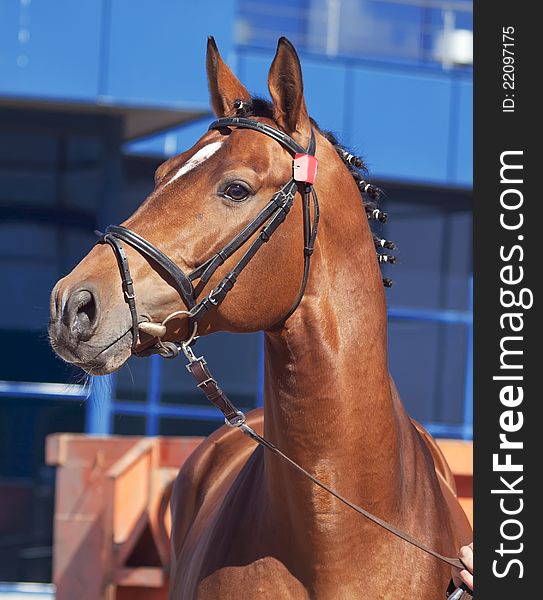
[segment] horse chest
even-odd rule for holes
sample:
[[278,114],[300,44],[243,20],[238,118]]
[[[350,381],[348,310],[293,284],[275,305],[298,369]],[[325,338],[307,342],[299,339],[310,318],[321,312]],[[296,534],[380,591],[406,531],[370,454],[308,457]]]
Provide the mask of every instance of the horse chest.
[[[427,571],[414,565],[413,570],[405,571],[405,565],[390,566],[386,569],[375,570],[366,564],[360,565],[354,578],[352,568],[347,576],[347,571],[331,569],[320,581],[303,583],[279,560],[268,555],[247,565],[222,567],[204,578],[193,588],[174,591],[169,600],[252,600],[256,598],[264,600],[352,600],[369,598],[386,600],[397,597],[402,597],[408,589],[410,597],[422,600],[433,600],[447,585],[448,575],[434,571],[429,577]],[[394,571],[403,571],[403,578],[398,578]]]
[[[320,553],[311,560],[302,554],[286,524],[270,531],[268,525],[246,515],[245,519],[235,519],[234,515],[218,511],[211,517],[202,513],[200,534],[189,537],[178,568],[170,600],[252,600],[256,598],[268,600],[353,600],[360,598],[387,598],[401,597],[407,588],[413,598],[432,600],[437,592],[445,589],[449,577],[448,570],[436,565],[432,559],[394,539],[384,544],[368,538],[367,543],[347,535],[336,539],[329,553]],[[230,510],[237,509],[234,501]]]
[[198,600],[209,600],[217,598],[247,600],[257,598],[265,600],[309,600],[310,596],[301,582],[294,576],[289,571],[285,565],[275,558],[269,556],[257,560],[247,565],[234,567],[224,567],[202,580],[198,586],[195,597]]

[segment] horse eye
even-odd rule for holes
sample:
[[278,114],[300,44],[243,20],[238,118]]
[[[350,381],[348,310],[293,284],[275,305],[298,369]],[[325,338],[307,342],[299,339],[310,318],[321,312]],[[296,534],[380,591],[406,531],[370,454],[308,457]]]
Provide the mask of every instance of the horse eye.
[[224,194],[229,198],[236,201],[241,201],[246,199],[249,195],[249,191],[243,185],[236,183],[231,184],[225,189]]

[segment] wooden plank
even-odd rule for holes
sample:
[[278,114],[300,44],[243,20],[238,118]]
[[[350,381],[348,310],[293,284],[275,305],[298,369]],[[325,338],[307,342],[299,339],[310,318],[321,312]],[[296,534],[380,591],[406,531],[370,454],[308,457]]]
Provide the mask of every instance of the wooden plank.
[[46,443],[46,463],[52,466],[79,465],[93,465],[97,454],[100,450],[108,467],[114,463],[141,439],[131,436],[91,436],[80,434],[61,434],[48,435]]
[[116,592],[115,600],[168,600],[168,591],[167,584],[161,588],[135,587],[129,587],[119,586]]
[[473,443],[471,442],[460,440],[440,439],[436,441],[443,452],[454,475],[473,475]]
[[67,460],[67,452],[66,438],[61,434],[54,434],[48,436],[46,440],[45,458],[45,462],[47,465],[58,466],[63,466]]
[[139,567],[135,568],[124,568],[116,570],[115,581],[118,586],[129,587],[135,587],[158,588],[162,587],[166,581],[163,569],[158,567]]
[[151,481],[153,466],[153,458],[152,453],[154,444],[153,440],[142,439],[107,471],[108,486],[111,495],[110,500],[113,504],[113,543],[122,545],[130,536],[131,532],[147,511],[151,498]]
[[126,471],[132,468],[135,462],[139,460],[142,456],[149,453],[155,444],[154,440],[150,438],[144,438],[138,440],[129,451],[125,452],[121,458],[112,465],[108,472],[108,478],[118,478]]

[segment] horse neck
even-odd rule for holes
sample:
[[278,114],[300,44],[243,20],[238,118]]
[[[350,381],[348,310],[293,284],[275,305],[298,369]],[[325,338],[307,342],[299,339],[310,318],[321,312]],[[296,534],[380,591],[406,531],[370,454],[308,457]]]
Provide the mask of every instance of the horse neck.
[[[265,436],[281,450],[322,481],[345,496],[386,518],[397,510],[399,471],[399,437],[387,362],[386,337],[386,306],[381,276],[371,235],[363,208],[357,195],[353,213],[344,228],[332,219],[348,220],[323,209],[317,246],[304,299],[280,332],[265,334]],[[353,511],[346,509],[325,492],[299,475],[275,456],[268,454],[265,458],[266,493],[273,506],[271,510],[295,541],[298,529],[302,547],[309,548],[308,539],[313,539],[318,547],[322,547],[321,536],[333,539],[341,533],[347,538],[358,535],[367,522]]]

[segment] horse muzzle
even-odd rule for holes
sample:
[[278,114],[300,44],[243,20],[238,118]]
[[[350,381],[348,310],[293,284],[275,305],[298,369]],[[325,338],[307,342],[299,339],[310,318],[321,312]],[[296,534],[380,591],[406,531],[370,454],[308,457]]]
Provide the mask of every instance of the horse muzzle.
[[90,282],[79,283],[71,288],[66,286],[66,280],[60,280],[52,291],[50,305],[50,319],[48,331],[52,347],[59,356],[66,361],[77,365],[90,372],[97,373],[106,373],[117,368],[129,357],[131,344],[131,329],[129,323],[124,323],[124,309],[118,320],[108,314],[108,323],[104,322],[97,288]]

